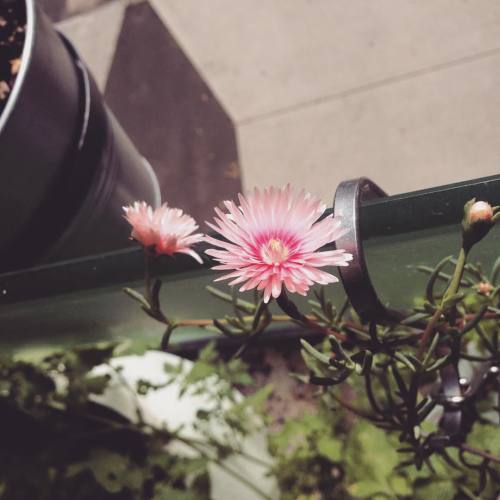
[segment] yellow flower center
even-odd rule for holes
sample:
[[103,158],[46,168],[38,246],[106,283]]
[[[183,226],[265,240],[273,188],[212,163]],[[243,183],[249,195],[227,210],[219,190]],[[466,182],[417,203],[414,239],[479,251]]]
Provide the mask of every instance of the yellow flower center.
[[262,254],[264,261],[268,264],[279,264],[285,260],[286,260],[289,254],[289,249],[281,240],[276,238],[272,238],[262,249]]

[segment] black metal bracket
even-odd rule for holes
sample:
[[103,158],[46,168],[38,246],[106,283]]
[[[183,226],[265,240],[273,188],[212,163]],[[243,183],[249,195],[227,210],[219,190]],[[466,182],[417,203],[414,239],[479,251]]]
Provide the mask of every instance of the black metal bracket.
[[363,321],[375,320],[380,323],[389,323],[402,319],[402,313],[386,308],[380,300],[370,278],[365,258],[359,220],[360,216],[360,203],[364,201],[388,196],[382,189],[368,178],[360,178],[341,182],[336,191],[334,201],[334,216],[341,216],[343,220],[343,226],[349,230],[341,237],[336,240],[335,244],[336,248],[342,248],[353,255],[353,259],[349,266],[339,268],[340,276],[347,295],[352,305]]
[[[339,268],[341,279],[348,298],[353,308],[363,321],[384,324],[394,323],[406,316],[403,312],[391,309],[385,306],[379,298],[370,278],[363,248],[363,240],[360,228],[360,202],[387,196],[383,190],[368,178],[358,178],[340,183],[336,191],[334,201],[334,215],[342,217],[344,227],[348,228],[347,232],[335,242],[336,248],[342,248],[353,255],[353,260],[349,266]],[[451,364],[445,366],[440,370],[441,386],[439,393],[436,398],[443,407],[443,415],[441,419],[440,426],[446,436],[439,436],[439,444],[436,440],[437,447],[462,440],[462,427],[463,419],[461,404],[464,400],[461,389],[457,367]]]

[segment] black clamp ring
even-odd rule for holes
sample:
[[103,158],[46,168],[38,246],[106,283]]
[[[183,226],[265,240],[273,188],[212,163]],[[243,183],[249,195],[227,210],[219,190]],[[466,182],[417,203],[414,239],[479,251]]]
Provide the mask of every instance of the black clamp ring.
[[[370,278],[364,254],[362,235],[360,229],[360,202],[388,196],[383,190],[368,178],[362,178],[341,182],[336,191],[334,199],[334,214],[342,217],[344,227],[348,228],[347,232],[335,241],[335,247],[344,249],[353,255],[353,259],[349,266],[339,268],[340,276],[347,296],[353,308],[363,321],[369,322],[373,321],[383,324],[395,323],[405,317],[405,313],[385,307],[379,298]],[[461,439],[462,433],[462,412],[459,405],[463,400],[457,369],[454,365],[446,365],[440,370],[441,384],[441,393],[438,401],[443,405],[444,410],[440,426],[447,436],[440,436],[440,441],[444,437],[447,442]]]
[[359,221],[360,217],[360,202],[388,196],[385,192],[370,179],[362,178],[341,182],[336,191],[334,201],[334,216],[341,216],[343,221],[343,227],[349,229],[344,235],[336,240],[335,247],[344,249],[353,255],[353,259],[349,266],[338,268],[344,288],[352,306],[363,321],[375,320],[382,323],[389,323],[397,321],[402,318],[402,314],[397,311],[386,308],[379,299],[369,275],[365,259]]

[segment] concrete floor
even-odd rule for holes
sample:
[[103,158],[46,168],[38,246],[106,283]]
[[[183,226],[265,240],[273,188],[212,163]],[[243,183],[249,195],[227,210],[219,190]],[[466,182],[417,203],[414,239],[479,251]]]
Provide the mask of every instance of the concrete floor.
[[[339,180],[367,175],[392,194],[500,173],[500,3],[494,0],[381,0],[377,2],[366,0],[151,0],[147,2],[108,1],[74,0],[44,0],[55,20],[66,18],[58,25],[77,45],[117,113],[137,144],[154,165],[164,182],[164,196],[194,206],[198,217],[209,210],[209,204],[233,195],[243,184],[243,188],[290,182],[331,200]],[[136,93],[120,92],[120,86],[126,87],[135,66],[140,67],[144,58],[154,61],[149,71],[140,73],[134,85],[144,87],[140,99]],[[183,53],[186,71],[194,72],[204,85],[182,78],[174,52]],[[166,35],[141,44],[150,31],[148,25],[163,25]],[[218,110],[200,111],[202,94],[217,101]],[[188,127],[202,127],[203,145],[194,144]],[[155,148],[148,133],[152,109],[157,110],[154,127]],[[141,8],[144,22],[124,31]],[[179,113],[203,114],[199,122],[186,120]],[[176,143],[182,152],[173,156],[161,150],[173,148]],[[163,85],[178,89],[161,96],[158,88]],[[189,191],[185,185],[203,179],[198,189]],[[162,50],[161,44],[174,44],[175,50]],[[183,100],[184,106],[171,107],[176,98]],[[214,129],[224,130],[221,134],[207,133]],[[116,63],[117,54],[121,54],[121,66]],[[176,88],[172,78],[182,82]],[[129,48],[125,58],[123,43]],[[119,111],[124,107],[134,114]]]

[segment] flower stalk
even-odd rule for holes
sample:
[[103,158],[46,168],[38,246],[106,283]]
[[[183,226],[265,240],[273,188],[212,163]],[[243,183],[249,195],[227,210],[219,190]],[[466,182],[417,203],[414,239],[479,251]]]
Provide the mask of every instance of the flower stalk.
[[482,201],[476,201],[475,198],[465,204],[464,209],[464,214],[461,225],[462,229],[462,243],[453,274],[439,306],[435,311],[422,334],[419,347],[417,354],[418,359],[422,359],[426,348],[443,314],[450,310],[455,308],[457,304],[463,297],[459,292],[469,252],[473,246],[484,238],[497,221],[499,217],[500,212],[496,213],[500,207],[492,207],[489,203]]
[[445,292],[442,300],[441,307],[443,309],[448,301],[458,293],[463,275],[467,258],[469,251],[462,246],[460,250],[459,254],[453,275],[449,285]]
[[123,289],[127,294],[140,303],[143,310],[154,319],[166,325],[166,329],[161,341],[162,350],[168,350],[170,338],[177,325],[164,314],[161,308],[159,295],[162,283],[158,278],[153,281],[152,268],[155,261],[159,256],[164,255],[172,256],[177,253],[187,254],[201,264],[203,262],[201,258],[190,246],[202,240],[202,235],[194,232],[199,228],[193,218],[186,214],[180,209],[168,207],[166,203],[155,210],[144,202],[138,202],[122,208],[125,213],[124,217],[132,227],[131,238],[143,246],[144,256],[144,281],[145,289],[144,296],[129,288]]

